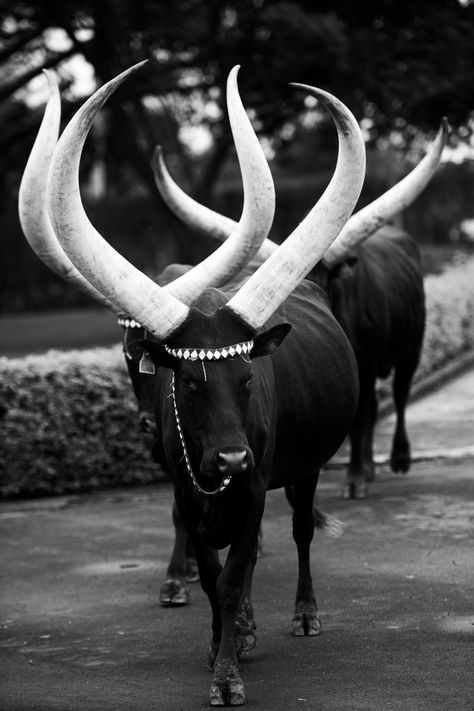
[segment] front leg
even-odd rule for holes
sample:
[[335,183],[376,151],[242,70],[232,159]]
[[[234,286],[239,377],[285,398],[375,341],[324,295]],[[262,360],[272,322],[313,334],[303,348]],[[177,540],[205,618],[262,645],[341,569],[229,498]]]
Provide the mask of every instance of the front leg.
[[255,648],[256,644],[256,627],[251,599],[251,593],[253,574],[258,555],[258,551],[260,544],[260,538],[261,526],[260,529],[257,547],[255,548],[245,574],[244,587],[240,604],[236,620],[236,628],[235,632],[236,636],[237,652],[238,657],[243,652],[249,651]]
[[189,549],[192,551],[192,547],[189,540],[188,533],[183,520],[177,508],[176,504],[173,504],[172,516],[175,536],[172,554],[167,570],[166,579],[161,588],[160,593],[160,603],[164,606],[181,606],[185,605],[189,602],[188,577],[188,563]]
[[[214,669],[214,675],[210,690],[210,702],[212,706],[237,706],[245,703],[244,686],[238,669],[237,658],[238,647],[240,643],[238,631],[238,613],[242,611],[241,602],[247,598],[246,593],[250,593],[250,586],[256,555],[258,540],[258,533],[264,506],[264,496],[261,502],[254,501],[253,511],[247,509],[246,520],[231,545],[226,562],[217,582],[217,595],[222,625],[220,642]],[[247,623],[254,627],[253,612]]]
[[221,616],[219,604],[217,596],[217,581],[222,571],[222,566],[219,560],[217,551],[204,543],[196,532],[192,530],[190,537],[192,541],[202,589],[208,597],[212,612],[212,632],[211,641],[208,654],[208,664],[210,669],[214,669],[215,662],[221,637]]

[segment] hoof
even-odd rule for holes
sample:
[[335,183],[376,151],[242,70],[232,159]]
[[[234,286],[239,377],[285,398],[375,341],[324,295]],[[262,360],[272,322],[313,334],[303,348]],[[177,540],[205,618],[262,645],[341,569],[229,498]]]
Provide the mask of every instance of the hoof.
[[245,695],[243,683],[236,665],[228,659],[222,659],[216,662],[214,678],[210,688],[210,706],[239,706],[245,704]]
[[241,603],[235,624],[235,637],[237,654],[238,656],[243,652],[249,651],[255,648],[256,644],[256,625],[254,619],[253,609],[251,604],[246,596]]
[[187,568],[186,577],[186,583],[194,583],[199,581],[199,573],[197,565],[195,559],[191,558],[186,558],[186,570]]
[[321,622],[316,612],[297,612],[293,618],[291,628],[291,632],[293,636],[319,636],[321,629]]
[[248,631],[244,633],[237,633],[236,638],[236,648],[238,658],[244,652],[250,651],[254,649],[256,645],[256,637],[255,633],[251,631]]
[[215,670],[214,669],[218,651],[218,647],[219,647],[218,643],[215,643],[211,641],[208,654],[208,666],[211,671]]
[[371,482],[375,480],[376,476],[376,472],[375,467],[373,467],[365,471],[365,481],[367,482]]
[[366,499],[368,496],[369,488],[366,482],[361,483],[345,482],[341,490],[341,495],[342,499],[346,500],[357,499]]
[[160,597],[159,597],[161,605],[166,606],[183,606],[188,604],[189,600],[189,593],[185,584],[183,584],[180,580],[174,579],[167,579],[160,590]]
[[411,459],[409,455],[405,456],[392,456],[390,460],[390,464],[391,470],[395,473],[400,473],[405,474],[409,471],[411,463]]

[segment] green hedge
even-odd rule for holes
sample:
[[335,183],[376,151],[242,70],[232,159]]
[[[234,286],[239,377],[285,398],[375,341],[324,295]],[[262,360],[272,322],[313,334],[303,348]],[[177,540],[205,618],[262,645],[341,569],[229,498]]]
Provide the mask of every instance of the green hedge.
[[[152,461],[148,447],[137,430],[136,408],[120,346],[109,348],[67,352],[51,351],[45,354],[15,359],[0,358],[0,497],[76,492],[98,488],[160,480],[165,475]],[[419,381],[454,359],[474,349],[474,258],[464,263],[447,269],[442,275],[426,277],[425,284],[428,317],[423,353],[415,379]]]
[[9,497],[18,495],[61,494],[135,483],[145,483],[163,478],[163,474],[152,461],[149,450],[137,428],[136,404],[129,382],[120,346],[82,351],[50,351],[44,354],[12,359],[0,358],[0,497]]

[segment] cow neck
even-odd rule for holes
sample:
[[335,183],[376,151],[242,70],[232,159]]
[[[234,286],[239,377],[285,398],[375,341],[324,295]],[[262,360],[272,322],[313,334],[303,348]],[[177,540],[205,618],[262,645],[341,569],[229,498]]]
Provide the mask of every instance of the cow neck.
[[194,474],[191,464],[186,445],[177,406],[175,392],[175,382],[174,371],[171,378],[171,393],[177,429],[179,436],[188,473],[195,488],[201,493],[208,496],[213,496],[225,490],[230,482],[232,477],[231,474],[225,477],[217,489],[210,491],[203,489],[199,484]]

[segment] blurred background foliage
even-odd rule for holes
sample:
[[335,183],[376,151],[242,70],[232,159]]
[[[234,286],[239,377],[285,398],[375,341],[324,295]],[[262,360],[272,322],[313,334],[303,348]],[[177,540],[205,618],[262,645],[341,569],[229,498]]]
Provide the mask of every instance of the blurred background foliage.
[[197,262],[216,245],[189,233],[168,211],[156,192],[150,167],[154,145],[163,144],[168,165],[180,185],[199,200],[237,218],[241,207],[241,189],[225,107],[225,82],[230,68],[240,63],[239,85],[242,99],[269,156],[277,188],[277,213],[273,235],[277,242],[286,236],[323,191],[334,168],[335,138],[331,124],[304,95],[288,86],[291,81],[316,85],[331,91],[348,105],[361,123],[369,149],[368,173],[361,204],[375,197],[406,173],[421,156],[444,114],[454,129],[447,161],[427,191],[403,217],[406,226],[421,242],[441,244],[463,239],[462,221],[473,217],[474,167],[471,138],[474,116],[474,5],[468,0],[414,0],[406,4],[396,0],[228,0],[0,0],[0,140],[2,161],[0,219],[1,308],[6,312],[93,304],[87,298],[60,280],[39,262],[22,237],[17,214],[18,186],[43,113],[46,91],[42,68],[56,72],[62,91],[63,125],[92,90],[136,62],[146,58],[150,62],[112,97],[89,138],[81,166],[85,205],[96,227],[132,262],[152,276],[171,261]]

